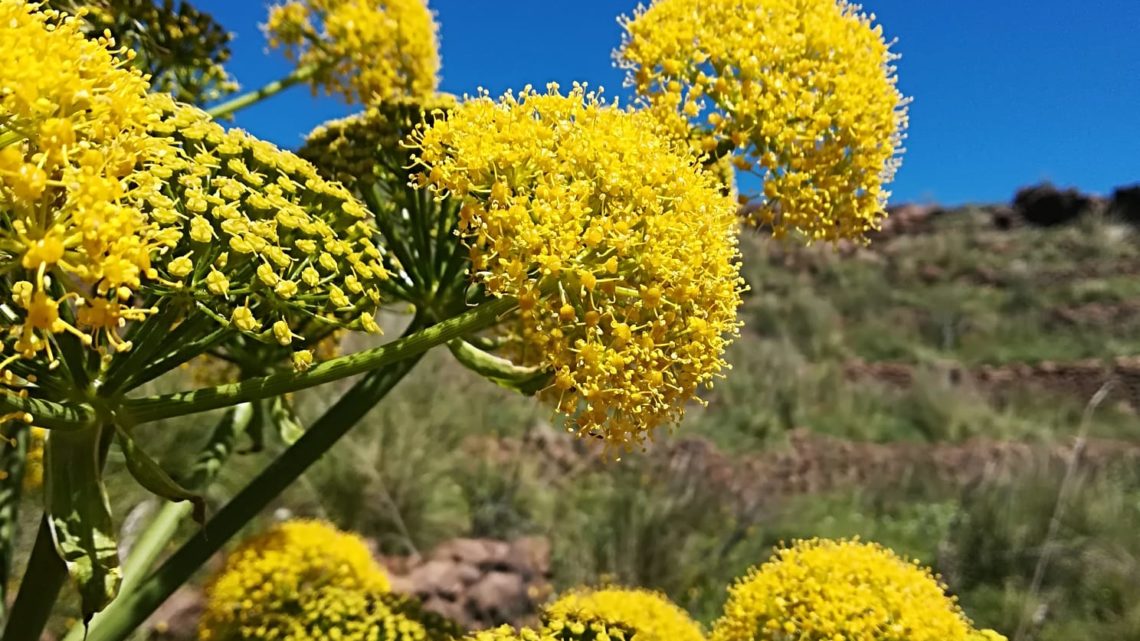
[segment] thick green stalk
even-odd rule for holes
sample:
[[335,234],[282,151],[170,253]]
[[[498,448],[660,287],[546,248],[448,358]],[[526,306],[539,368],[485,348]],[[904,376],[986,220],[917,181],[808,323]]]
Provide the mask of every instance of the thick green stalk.
[[311,65],[297,68],[287,76],[277,81],[271,82],[258,89],[238,96],[207,109],[208,114],[216,119],[225,117],[281,92],[286,89],[309,79],[322,68],[318,65]]
[[377,369],[420,354],[433,347],[492,326],[506,313],[516,306],[514,298],[501,298],[483,304],[463,314],[387,344],[321,363],[302,373],[283,373],[215,387],[124,401],[118,413],[119,420],[132,425],[212,410],[280,395],[320,385]]
[[68,575],[66,567],[58,555],[53,542],[51,530],[46,515],[41,522],[29,560],[3,636],[1,641],[39,641],[40,635],[50,616],[60,590]]
[[207,524],[132,592],[115,600],[89,630],[87,641],[123,641],[140,625],[180,586],[193,576],[218,550],[324,454],[412,369],[423,352],[418,352],[372,372],[362,379],[305,432],[303,436],[276,459],[211,519]]
[[[174,537],[179,527],[191,514],[193,507],[190,502],[165,502],[134,543],[123,566],[123,580],[117,598],[123,598],[134,591],[151,570],[155,563]],[[247,429],[254,414],[252,404],[241,404],[226,413],[215,429],[209,442],[191,468],[191,472],[183,484],[187,489],[196,490],[204,488],[215,478],[222,465],[233,452],[240,437]],[[63,641],[83,641],[87,628],[81,624],[75,624],[68,632]],[[91,626],[97,626],[106,615],[101,611],[92,620]]]

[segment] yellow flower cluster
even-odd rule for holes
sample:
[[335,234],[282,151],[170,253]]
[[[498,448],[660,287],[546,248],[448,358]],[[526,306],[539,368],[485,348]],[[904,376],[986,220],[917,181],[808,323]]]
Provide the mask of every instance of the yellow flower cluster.
[[600,621],[627,629],[634,633],[634,639],[640,641],[704,641],[704,636],[699,626],[688,613],[661,594],[645,590],[633,589],[607,588],[593,591],[576,591],[565,595],[545,609],[544,618],[548,627],[556,621]]
[[972,633],[970,622],[928,569],[903,559],[881,546],[853,540],[811,540],[796,542],[792,547],[778,550],[773,558],[731,587],[723,615],[715,624],[709,641],[834,641],[967,641]]
[[310,163],[238,130],[225,130],[200,110],[156,95],[163,118],[151,127],[152,134],[174,140],[182,153],[157,160],[149,172],[169,185],[168,194],[153,195],[148,201],[150,218],[180,228],[179,242],[159,263],[153,288],[166,297],[188,296],[202,312],[245,333],[284,347],[310,336],[305,324],[315,324],[318,329],[349,327],[379,332],[373,316],[380,300],[379,283],[387,278],[382,251],[372,240],[375,230],[370,213],[342,185],[324,180]]
[[380,298],[377,283],[386,278],[381,251],[372,241],[374,226],[368,211],[340,185],[323,180],[309,163],[238,131],[225,131],[200,111],[159,94],[147,96],[147,80],[114,57],[108,42],[84,39],[77,20],[15,0],[0,0],[0,65],[8,70],[0,100],[0,264],[10,285],[12,314],[4,320],[0,357],[0,374],[8,385],[18,380],[9,367],[19,359],[30,363],[19,375],[30,380],[56,363],[55,335],[68,333],[107,356],[132,346],[119,335],[123,327],[168,304],[208,316],[257,339],[289,346],[300,322],[378,331],[373,315]]
[[400,97],[374,103],[364,112],[324,123],[309,134],[298,154],[312,163],[327,176],[352,187],[360,180],[388,180],[404,176],[413,150],[406,146],[409,137],[421,123],[429,125],[446,116],[457,104],[454,96],[447,94],[434,94],[426,97]]
[[[32,359],[46,351],[46,363],[56,360],[50,337],[66,331],[88,344],[93,342],[90,330],[114,319],[138,319],[147,312],[127,307],[142,280],[153,273],[151,254],[177,244],[178,237],[149,219],[137,203],[161,189],[142,162],[174,153],[173,141],[150,136],[146,128],[157,116],[147,97],[148,84],[142,75],[114,57],[108,41],[85,39],[78,20],[19,0],[0,0],[0,68],[5,69],[4,90],[0,95],[0,263],[11,295],[7,303],[20,318],[3,320],[3,341],[12,341],[11,352],[0,351],[0,374],[11,383],[8,367],[16,359]],[[77,314],[61,314],[61,303],[74,302]]]
[[507,94],[498,104],[485,96],[465,101],[450,116],[416,134],[420,183],[465,201],[458,225],[469,246],[472,275],[492,296],[515,296],[519,305],[518,321],[508,337],[521,364],[549,367],[554,383],[542,393],[576,421],[579,432],[596,435],[621,451],[637,444],[658,425],[678,420],[699,389],[724,370],[723,351],[738,327],[736,316],[741,288],[736,240],[735,203],[718,192],[714,178],[699,168],[698,161],[659,135],[659,126],[649,114],[618,109],[577,86],[565,97],[552,85],[549,93]]
[[879,226],[888,194],[884,187],[894,176],[907,119],[906,102],[897,88],[892,54],[879,26],[847,0],[657,0],[623,23],[627,33],[616,58],[629,72],[629,81],[656,111],[707,124],[698,126],[696,146],[711,153],[741,152],[733,161],[740,170],[753,172],[763,180],[763,193],[750,222],[770,226],[777,235],[796,228],[812,239],[857,238]]
[[287,56],[301,67],[312,67],[317,70],[310,80],[314,90],[322,88],[328,93],[339,93],[349,102],[369,102],[404,96],[428,96],[435,92],[440,63],[437,48],[437,25],[424,0],[292,0],[284,4],[272,7],[265,27],[272,47],[284,47]]
[[[413,628],[415,623],[393,616],[378,597],[390,590],[388,579],[360,538],[318,521],[296,520],[281,524],[244,542],[227,559],[224,566],[207,587],[207,604],[199,625],[199,638],[203,641],[227,641],[241,639],[256,639],[268,641],[300,641],[313,638],[312,632],[339,633],[344,641],[369,639],[368,630],[375,625]],[[394,640],[403,636],[380,637]]]

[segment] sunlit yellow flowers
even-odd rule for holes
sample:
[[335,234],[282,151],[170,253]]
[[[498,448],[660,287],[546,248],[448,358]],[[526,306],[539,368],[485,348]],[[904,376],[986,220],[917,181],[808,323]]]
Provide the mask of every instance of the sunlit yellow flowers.
[[892,54],[879,26],[847,0],[657,0],[624,23],[627,33],[616,58],[629,70],[629,81],[656,111],[671,111],[695,124],[695,146],[713,153],[738,152],[737,169],[755,173],[764,183],[750,222],[771,227],[777,235],[796,228],[812,239],[857,238],[877,227],[884,215],[885,189],[896,169],[906,122],[906,102],[897,88]]
[[121,334],[127,325],[172,304],[180,312],[172,320],[199,316],[268,342],[281,342],[281,333],[270,328],[279,321],[376,330],[372,316],[379,302],[378,282],[386,277],[367,210],[340,185],[325,181],[309,163],[239,131],[225,131],[202,112],[159,94],[147,95],[148,82],[105,48],[111,43],[83,38],[76,20],[14,0],[0,0],[0,29],[5,45],[0,52],[0,64],[7,70],[0,99],[0,261],[10,288],[3,320],[0,374],[9,385],[41,377],[58,365],[57,335],[69,335],[107,356],[133,347]]
[[834,641],[967,641],[972,633],[970,623],[929,570],[904,559],[879,545],[847,540],[813,540],[796,542],[792,547],[778,550],[773,557],[730,588],[723,616],[716,622],[709,641]]
[[386,278],[381,249],[372,241],[375,230],[370,214],[342,185],[324,180],[308,162],[238,130],[225,130],[201,111],[157,95],[152,99],[163,118],[151,126],[151,134],[175,141],[178,154],[158,159],[149,170],[154,179],[168,185],[166,193],[149,197],[146,208],[151,218],[176,230],[177,244],[153,265],[157,273],[150,288],[169,298],[186,300],[201,313],[267,343],[288,346],[308,336],[322,337],[337,327],[378,331],[372,318],[380,299],[378,284]]
[[601,621],[633,631],[635,640],[646,641],[704,641],[704,636],[698,624],[682,609],[662,594],[638,589],[606,588],[607,589],[575,591],[563,596],[545,609],[544,616],[548,626],[560,621],[564,627],[574,621]]
[[375,606],[376,598],[389,590],[388,579],[360,538],[318,521],[296,520],[281,524],[246,541],[230,554],[221,570],[208,585],[206,607],[199,624],[199,638],[203,641],[226,641],[242,639],[275,639],[279,641],[301,641],[313,638],[309,630],[310,625],[329,635],[339,630],[344,640],[368,638],[362,628],[368,622],[362,616]]
[[740,299],[734,202],[718,192],[714,178],[699,168],[696,160],[659,135],[656,121],[648,114],[620,109],[577,87],[564,96],[553,86],[547,95],[527,90],[496,102],[485,96],[466,100],[445,119],[417,133],[419,182],[464,201],[459,230],[469,245],[472,275],[493,296],[516,296],[520,310],[509,337],[522,364],[544,366],[552,372],[552,384],[542,393],[576,421],[579,432],[602,437],[617,451],[636,445],[658,425],[678,420],[699,389],[725,368],[722,354],[737,327],[736,312]]
[[272,47],[284,47],[287,56],[301,67],[316,69],[310,80],[314,89],[323,88],[326,92],[340,94],[349,102],[368,102],[404,96],[426,96],[432,94],[437,86],[439,63],[436,34],[437,26],[425,0],[293,0],[271,8],[265,28]]
[[5,69],[0,101],[0,262],[8,288],[0,354],[0,374],[10,383],[13,360],[42,358],[44,364],[56,362],[58,350],[51,337],[64,332],[113,351],[121,346],[113,336],[93,336],[92,328],[144,316],[150,310],[133,308],[133,296],[144,280],[154,275],[151,256],[176,244],[177,237],[166,233],[140,208],[140,203],[161,190],[142,164],[148,159],[174,154],[173,142],[148,135],[148,127],[157,116],[147,97],[147,81],[108,50],[109,42],[83,38],[78,21],[19,0],[0,0],[0,68]]
[[390,593],[388,579],[360,538],[319,521],[295,520],[279,525],[242,543],[228,558],[224,566],[207,587],[207,605],[198,625],[200,641],[309,641],[313,639],[335,639],[339,641],[442,641],[459,635],[453,623],[422,610],[418,601]]

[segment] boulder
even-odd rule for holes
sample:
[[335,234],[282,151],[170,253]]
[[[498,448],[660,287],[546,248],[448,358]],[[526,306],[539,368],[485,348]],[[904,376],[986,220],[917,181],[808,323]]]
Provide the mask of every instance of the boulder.
[[526,583],[518,573],[494,571],[487,574],[479,582],[472,586],[467,595],[467,610],[476,621],[490,625],[494,625],[515,620],[529,613],[531,609]]
[[1109,208],[1112,214],[1128,222],[1136,224],[1140,224],[1140,183],[1131,186],[1118,188],[1114,191]]
[[444,542],[423,557],[379,557],[390,573],[393,591],[416,596],[422,600],[426,609],[451,619],[467,630],[480,629],[506,624],[518,626],[532,623],[540,605],[553,592],[549,582],[551,571],[551,548],[549,540],[544,537],[524,537],[510,541],[490,539],[458,538]]
[[1072,223],[1096,206],[1097,200],[1074,189],[1061,190],[1048,182],[1040,185],[1024,188],[1018,191],[1013,202],[1013,208],[1022,219],[1029,224],[1046,227]]
[[198,638],[197,631],[198,620],[205,607],[205,597],[200,588],[184,586],[173,594],[151,617],[147,625],[151,630],[150,639],[158,641],[193,641]]

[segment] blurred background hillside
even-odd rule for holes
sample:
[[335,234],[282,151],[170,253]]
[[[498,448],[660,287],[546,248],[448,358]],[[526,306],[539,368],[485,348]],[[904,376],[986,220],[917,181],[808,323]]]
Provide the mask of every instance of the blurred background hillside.
[[[743,312],[746,328],[730,354],[734,370],[676,432],[618,463],[602,463],[591,446],[568,435],[530,400],[508,394],[455,365],[445,354],[434,354],[261,520],[258,527],[288,515],[318,516],[367,536],[394,574],[397,588],[421,595],[432,608],[472,625],[526,620],[551,592],[576,585],[611,581],[662,589],[706,623],[720,610],[726,585],[781,541],[810,536],[862,536],[933,565],[979,623],[1025,640],[1140,639],[1140,320],[1140,252],[1136,187],[1104,200],[1043,186],[1021,192],[1011,204],[954,208],[903,206],[870,246],[792,248],[750,232],[744,237],[745,271],[751,290]],[[148,428],[148,450],[168,453],[163,463],[179,471],[212,415]],[[199,601],[196,590],[183,590],[157,617],[159,638],[191,639]],[[143,499],[113,454],[113,471],[126,544],[152,504]],[[271,442],[231,464],[208,498],[217,507],[283,444]],[[318,415],[333,395],[321,389],[295,398],[303,417]]]

